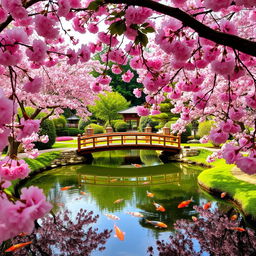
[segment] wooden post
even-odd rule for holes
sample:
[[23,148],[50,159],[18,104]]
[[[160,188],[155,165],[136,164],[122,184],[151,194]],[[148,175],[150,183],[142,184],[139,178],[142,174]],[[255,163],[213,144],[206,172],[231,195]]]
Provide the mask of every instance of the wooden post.
[[[152,133],[152,128],[148,123],[147,126],[146,126],[144,131],[146,132],[144,133]],[[146,143],[149,143],[149,136],[146,136],[145,139],[146,139]]]
[[178,148],[180,148],[181,138],[179,134],[178,137]]
[[111,137],[107,137],[107,145],[109,148],[109,138]]
[[93,138],[93,148],[95,148],[95,138]]
[[81,149],[81,134],[78,134],[78,153]]

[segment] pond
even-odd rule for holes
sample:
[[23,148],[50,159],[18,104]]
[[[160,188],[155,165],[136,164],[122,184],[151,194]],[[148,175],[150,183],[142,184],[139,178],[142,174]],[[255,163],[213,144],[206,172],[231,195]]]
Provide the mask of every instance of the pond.
[[[163,240],[167,240],[170,234],[173,230],[173,223],[179,219],[191,219],[191,217],[197,215],[192,205],[202,205],[209,201],[206,194],[200,192],[197,183],[197,176],[203,169],[202,167],[183,164],[176,162],[174,163],[164,164],[160,161],[156,152],[148,150],[126,150],[122,151],[114,151],[95,153],[92,165],[77,165],[64,167],[56,169],[37,175],[26,184],[26,186],[35,185],[43,189],[48,199],[54,206],[53,211],[57,212],[64,209],[69,209],[74,216],[81,208],[86,209],[100,215],[96,224],[100,231],[106,229],[113,229],[114,222],[125,234],[125,240],[121,241],[114,237],[113,231],[111,237],[107,240],[106,249],[102,252],[96,251],[91,254],[94,256],[102,255],[107,256],[139,256],[146,255],[147,247],[154,246],[157,239]],[[152,221],[160,221],[166,224],[168,228],[158,228],[146,222],[146,219]],[[187,207],[179,209],[177,207],[179,202],[193,198],[193,202]],[[126,212],[138,212],[144,215],[144,219],[132,216]],[[104,214],[114,214],[121,219],[117,220],[108,219]],[[160,204],[165,208],[165,212],[157,211],[154,202]],[[73,186],[69,189],[64,191],[60,189],[66,186]],[[147,196],[147,191],[153,193],[154,197]],[[215,201],[212,207],[218,207]],[[119,199],[119,203],[114,202]]]

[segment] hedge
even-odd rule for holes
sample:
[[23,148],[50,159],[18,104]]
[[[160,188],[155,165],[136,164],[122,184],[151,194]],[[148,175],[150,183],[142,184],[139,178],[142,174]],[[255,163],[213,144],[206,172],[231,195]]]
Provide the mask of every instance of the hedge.
[[85,127],[85,132],[86,130],[86,128],[93,128],[94,130],[94,134],[98,134],[106,132],[105,131],[105,130],[103,126],[91,123],[91,124]]
[[116,122],[114,127],[116,132],[126,132],[128,128],[128,124],[124,121],[120,120],[121,121]]

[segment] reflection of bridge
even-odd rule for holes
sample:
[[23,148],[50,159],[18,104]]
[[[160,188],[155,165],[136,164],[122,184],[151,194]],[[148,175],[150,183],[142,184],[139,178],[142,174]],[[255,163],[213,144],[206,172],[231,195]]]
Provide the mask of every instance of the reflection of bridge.
[[82,184],[96,185],[115,186],[140,186],[153,185],[170,184],[168,183],[177,184],[179,187],[181,180],[181,172],[177,172],[179,173],[168,173],[146,176],[137,176],[133,177],[127,176],[101,176],[95,175],[79,174],[78,177],[78,183],[81,187]]
[[180,136],[167,135],[152,133],[147,133],[133,132],[129,133],[125,132],[123,133],[116,133],[100,134],[89,136],[78,136],[78,153],[83,154],[96,152],[101,151],[115,150],[122,149],[147,149],[167,151],[176,153],[180,153]]

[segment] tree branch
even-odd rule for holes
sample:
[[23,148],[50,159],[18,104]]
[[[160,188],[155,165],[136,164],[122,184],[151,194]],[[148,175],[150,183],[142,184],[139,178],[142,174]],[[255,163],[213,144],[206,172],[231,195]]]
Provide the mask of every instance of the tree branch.
[[133,5],[137,6],[146,7],[158,12],[175,18],[181,21],[183,25],[189,27],[193,29],[197,32],[199,36],[210,40],[216,43],[221,45],[228,46],[242,52],[256,57],[256,42],[251,41],[234,35],[228,34],[222,32],[216,31],[203,24],[188,14],[177,8],[170,7],[154,1],[150,0],[104,0],[106,4],[112,3],[113,4],[120,4]]

